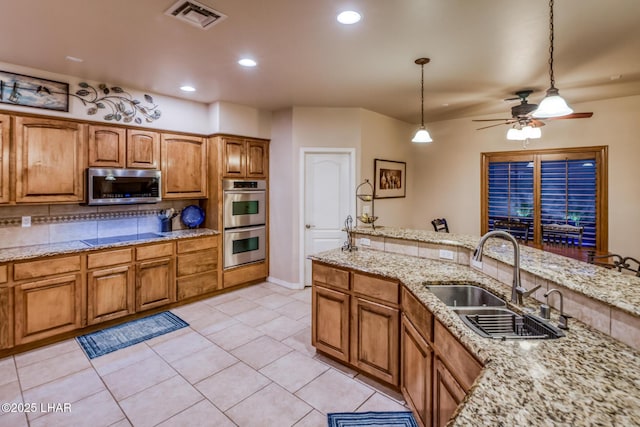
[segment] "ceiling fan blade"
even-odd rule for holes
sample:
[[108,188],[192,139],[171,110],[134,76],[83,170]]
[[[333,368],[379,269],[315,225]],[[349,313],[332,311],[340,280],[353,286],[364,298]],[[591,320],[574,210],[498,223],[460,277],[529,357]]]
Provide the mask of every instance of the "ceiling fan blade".
[[500,123],[487,126],[479,128],[475,129],[477,130],[480,130],[489,128],[497,126],[506,125],[511,124],[517,122],[514,120],[510,121],[505,121],[504,123]]
[[533,127],[540,127],[545,126],[545,123],[539,120],[535,119],[530,119],[529,124]]
[[571,119],[589,118],[593,116],[593,112],[585,112],[583,113],[573,113],[568,115],[557,117],[549,118],[545,120]]
[[480,122],[497,121],[510,121],[513,119],[473,119],[472,121],[476,122]]

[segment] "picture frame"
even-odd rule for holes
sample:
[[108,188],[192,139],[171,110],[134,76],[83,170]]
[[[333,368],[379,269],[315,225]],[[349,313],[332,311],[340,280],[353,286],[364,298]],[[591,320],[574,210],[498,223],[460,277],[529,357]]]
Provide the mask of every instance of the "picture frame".
[[402,198],[406,197],[406,162],[378,159],[374,159],[374,198],[378,199],[389,198]]
[[69,112],[69,84],[61,82],[40,78],[4,71],[0,71],[0,103],[52,110],[65,112]]

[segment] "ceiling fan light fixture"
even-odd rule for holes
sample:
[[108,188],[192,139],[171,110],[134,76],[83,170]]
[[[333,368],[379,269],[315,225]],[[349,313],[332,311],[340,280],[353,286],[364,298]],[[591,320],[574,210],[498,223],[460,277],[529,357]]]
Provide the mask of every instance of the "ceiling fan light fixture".
[[421,127],[416,133],[411,142],[418,143],[429,143],[433,141],[429,133],[425,128],[424,121],[424,65],[430,62],[430,58],[419,58],[415,60],[415,63],[421,66]]
[[514,127],[508,130],[506,137],[509,140],[514,140],[521,141],[525,139],[524,134],[523,136],[522,130],[521,130]]
[[565,116],[573,113],[573,109],[569,107],[564,99],[559,95],[559,91],[554,87],[550,87],[547,91],[546,97],[541,102],[537,110],[533,112],[532,116],[535,118],[549,118]]
[[523,133],[524,137],[524,139],[540,139],[541,137],[541,129],[537,127],[528,126],[524,126],[526,127],[523,127],[521,132]]

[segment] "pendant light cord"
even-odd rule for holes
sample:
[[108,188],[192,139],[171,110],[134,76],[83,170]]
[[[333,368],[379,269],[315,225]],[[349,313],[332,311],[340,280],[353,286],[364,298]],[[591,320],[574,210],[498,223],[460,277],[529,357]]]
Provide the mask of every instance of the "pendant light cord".
[[550,43],[549,52],[550,56],[549,61],[550,87],[555,89],[555,83],[553,67],[554,42],[554,14],[553,10],[554,4],[554,0],[549,0],[550,16],[550,38],[549,36]]
[[421,64],[421,124],[423,128],[424,126],[424,64]]

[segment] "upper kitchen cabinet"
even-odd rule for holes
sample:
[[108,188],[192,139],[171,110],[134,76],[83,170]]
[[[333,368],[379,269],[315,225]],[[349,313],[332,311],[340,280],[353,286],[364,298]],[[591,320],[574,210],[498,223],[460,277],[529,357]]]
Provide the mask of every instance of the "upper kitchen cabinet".
[[161,150],[162,194],[163,199],[198,198],[207,198],[207,146],[205,138],[181,135],[167,134],[161,134]]
[[268,174],[268,141],[242,138],[222,137],[222,144],[223,178],[266,178]]
[[14,124],[16,191],[15,199],[16,203],[33,203],[80,202],[84,201],[83,180],[85,164],[84,155],[87,125],[71,121],[55,120],[31,117],[15,117]]
[[89,167],[122,168],[126,167],[131,168],[158,169],[160,165],[160,135],[156,132],[119,128],[120,127],[90,125],[89,130]]
[[6,115],[0,115],[0,203],[6,203],[10,201],[9,171],[10,151],[9,153],[10,145],[10,116]]

